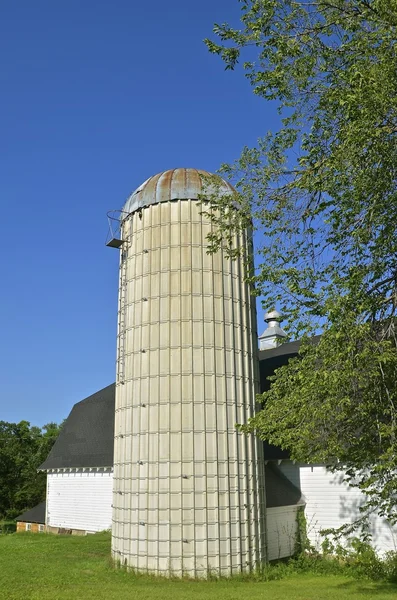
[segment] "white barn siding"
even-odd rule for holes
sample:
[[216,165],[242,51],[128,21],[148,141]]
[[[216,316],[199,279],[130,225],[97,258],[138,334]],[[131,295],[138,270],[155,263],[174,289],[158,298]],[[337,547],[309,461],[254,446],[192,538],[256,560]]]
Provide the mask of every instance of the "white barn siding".
[[294,554],[298,530],[297,517],[298,506],[285,506],[283,507],[268,508],[266,512],[267,540],[268,560],[273,560],[288,557]]
[[[347,484],[343,483],[341,474],[328,472],[324,466],[315,466],[294,464],[290,461],[283,461],[279,468],[290,480],[295,485],[300,488],[306,501],[306,516],[309,541],[320,551],[323,538],[319,533],[320,529],[337,528],[346,523],[351,523],[360,515],[359,507],[363,502],[363,496],[356,488],[350,488]],[[390,550],[397,550],[397,527],[392,528],[384,519],[374,515],[371,524],[372,544],[376,551],[381,554]]]
[[108,471],[99,471],[85,472],[81,470],[73,472],[49,472],[47,476],[47,526],[81,530],[95,532],[111,528],[112,510],[112,495],[113,473]]

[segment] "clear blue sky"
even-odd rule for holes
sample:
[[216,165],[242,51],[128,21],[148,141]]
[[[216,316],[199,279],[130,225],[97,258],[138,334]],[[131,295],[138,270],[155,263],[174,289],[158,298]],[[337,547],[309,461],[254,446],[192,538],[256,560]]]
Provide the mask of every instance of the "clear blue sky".
[[241,7],[237,0],[153,0],[149,2],[91,0],[59,2],[51,0],[3,0],[0,9],[0,108],[0,193],[2,224],[0,239],[1,265],[0,360],[1,386],[0,420],[15,421],[25,419],[37,425],[66,418],[73,404],[115,380],[118,251],[104,247],[107,228],[106,211],[121,207],[127,195],[146,178],[165,169],[184,166],[216,171],[220,164],[237,158],[244,144],[252,145],[278,120],[273,107],[256,98],[241,73],[224,72],[221,60],[209,54],[201,40],[211,34],[213,22],[238,22]]

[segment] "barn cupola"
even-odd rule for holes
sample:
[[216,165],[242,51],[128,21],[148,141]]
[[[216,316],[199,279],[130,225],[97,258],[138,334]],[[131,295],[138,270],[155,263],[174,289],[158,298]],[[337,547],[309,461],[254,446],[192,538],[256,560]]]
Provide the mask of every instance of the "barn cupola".
[[264,320],[267,325],[267,327],[261,336],[259,336],[259,350],[264,350],[276,347],[287,335],[284,330],[280,327],[280,323],[283,319],[283,317],[277,310],[273,310],[268,312],[264,316]]

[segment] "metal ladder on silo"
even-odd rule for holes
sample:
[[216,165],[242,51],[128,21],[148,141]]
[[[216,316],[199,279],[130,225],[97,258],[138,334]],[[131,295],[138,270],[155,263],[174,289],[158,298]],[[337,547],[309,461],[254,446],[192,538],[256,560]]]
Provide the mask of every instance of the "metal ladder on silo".
[[126,278],[127,274],[126,258],[127,252],[126,245],[121,247],[120,266],[119,295],[118,326],[118,337],[117,360],[117,384],[124,384],[125,380],[125,359],[126,325],[127,297],[127,282]]

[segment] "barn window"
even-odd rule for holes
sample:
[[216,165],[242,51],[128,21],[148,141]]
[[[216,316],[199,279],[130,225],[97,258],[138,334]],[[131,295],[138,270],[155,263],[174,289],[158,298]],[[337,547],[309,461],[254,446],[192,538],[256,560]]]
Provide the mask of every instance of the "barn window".
[[44,532],[44,524],[39,524],[38,527],[38,531],[40,532]]
[[26,531],[31,531],[31,523],[26,523],[25,528]]

